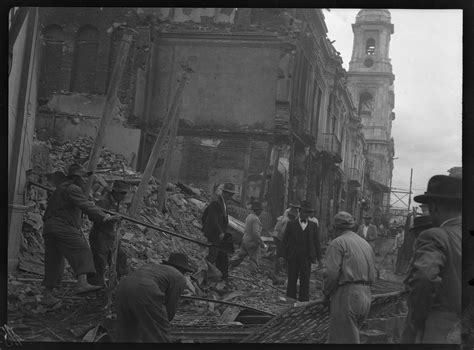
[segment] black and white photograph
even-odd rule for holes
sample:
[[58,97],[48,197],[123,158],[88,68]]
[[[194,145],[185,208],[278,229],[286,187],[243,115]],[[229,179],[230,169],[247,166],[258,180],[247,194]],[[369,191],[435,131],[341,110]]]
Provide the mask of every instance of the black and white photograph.
[[12,7],[8,14],[8,195],[6,322],[0,326],[1,343],[10,346],[34,343],[228,343],[347,344],[445,344],[474,347],[474,300],[463,261],[467,242],[463,219],[463,63],[463,25],[463,9],[335,8],[32,7]]

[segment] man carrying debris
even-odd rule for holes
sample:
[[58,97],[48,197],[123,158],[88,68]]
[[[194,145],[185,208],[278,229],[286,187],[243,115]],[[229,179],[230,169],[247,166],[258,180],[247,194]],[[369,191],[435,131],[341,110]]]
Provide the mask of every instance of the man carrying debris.
[[377,237],[377,227],[371,222],[372,218],[370,215],[366,215],[365,217],[364,215],[364,224],[360,225],[358,229],[357,234],[366,240],[371,246],[375,253],[375,244]]
[[205,208],[202,218],[202,222],[203,226],[202,230],[209,243],[213,244],[209,248],[209,252],[206,258],[207,261],[215,265],[222,273],[223,280],[227,281],[228,277],[229,259],[229,254],[234,252],[232,237],[227,231],[228,221],[227,206],[226,202],[232,198],[236,192],[234,183],[225,183],[220,194]]
[[[89,240],[96,272],[95,275],[89,275],[88,282],[94,285],[104,286],[105,280],[105,273],[107,265],[111,267],[112,256],[114,245],[114,239],[116,235],[114,223],[109,223],[94,223],[89,236]],[[115,180],[111,191],[102,195],[96,204],[103,209],[110,210],[112,209],[119,213],[119,207],[121,203],[125,198],[130,188],[126,182],[121,180]],[[119,277],[127,274],[127,257],[125,253],[122,249],[119,242],[117,249],[117,262],[116,269],[118,278]]]
[[76,294],[92,291],[100,288],[100,286],[93,286],[87,282],[87,274],[95,272],[91,251],[81,230],[82,218],[82,212],[86,213],[91,220],[96,223],[112,223],[119,220],[119,216],[111,216],[106,214],[92,202],[88,201],[83,191],[91,173],[78,164],[72,164],[68,170],[67,181],[60,184],[52,194],[43,217],[44,223],[43,233],[45,242],[44,283],[45,289],[42,302],[46,304],[56,304],[59,300],[52,295],[52,291],[60,282],[64,267],[64,258],[66,258],[77,276],[78,282],[75,290]]
[[[427,229],[420,233],[415,243],[415,249],[408,276],[405,280],[409,292],[408,305],[412,323],[416,331],[416,343],[431,343],[444,344],[448,342],[448,335],[452,333],[457,334],[456,329],[459,325],[461,319],[462,255],[461,251],[462,199],[462,179],[457,177],[442,175],[435,175],[429,180],[426,192],[422,195],[414,197],[415,202],[427,204],[430,216],[435,227]],[[459,336],[455,341],[459,343],[461,340]]]
[[260,248],[266,249],[267,247],[261,238],[262,226],[259,216],[262,212],[262,204],[258,201],[253,201],[251,208],[253,212],[248,215],[245,221],[245,227],[243,236],[241,246],[236,255],[231,259],[230,264],[232,268],[237,267],[247,255],[250,259],[251,265],[251,271],[255,273],[260,265],[261,253]]
[[360,343],[359,329],[370,311],[371,299],[371,291],[370,287],[376,278],[375,261],[374,253],[370,245],[362,238],[352,230],[356,224],[351,214],[341,211],[334,216],[334,228],[337,237],[329,244],[325,257],[325,264],[326,268],[323,286],[323,293],[326,299],[330,299],[330,310],[328,343],[341,343],[356,344]]
[[284,269],[284,259],[282,256],[282,242],[284,233],[288,222],[296,219],[298,215],[298,211],[295,206],[290,206],[290,208],[286,209],[283,215],[277,218],[277,222],[274,229],[273,236],[274,241],[276,245],[276,255],[274,271],[277,274]]
[[193,267],[189,264],[187,255],[180,253],[171,253],[167,262],[163,260],[162,264],[148,264],[121,279],[117,291],[117,342],[171,342],[170,331],[170,322],[174,317],[178,307],[179,299],[185,288],[186,284],[185,273],[194,271]]
[[318,229],[315,223],[308,220],[309,215],[314,211],[310,201],[302,201],[300,207],[300,214],[298,220],[290,221],[287,224],[282,243],[282,255],[286,260],[288,264],[287,296],[296,300],[297,288],[297,281],[300,280],[299,295],[298,301],[309,301],[311,263],[315,263],[317,258],[320,267],[322,267],[322,253],[321,249]]

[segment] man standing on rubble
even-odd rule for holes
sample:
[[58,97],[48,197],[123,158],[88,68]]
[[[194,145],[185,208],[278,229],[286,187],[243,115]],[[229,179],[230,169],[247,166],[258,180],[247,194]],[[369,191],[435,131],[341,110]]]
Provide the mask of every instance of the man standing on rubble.
[[231,183],[225,183],[220,194],[205,208],[202,218],[202,222],[203,226],[202,230],[209,243],[213,244],[209,248],[209,252],[206,258],[207,261],[213,264],[221,271],[223,280],[227,281],[228,277],[229,261],[229,254],[234,252],[232,237],[232,235],[227,232],[228,221],[227,206],[226,202],[232,198],[236,193],[235,184]]
[[310,280],[311,264],[318,261],[319,267],[322,267],[322,254],[318,229],[315,223],[308,220],[309,215],[314,212],[310,201],[301,201],[300,208],[299,220],[289,221],[287,224],[282,243],[282,255],[286,260],[288,264],[288,269],[287,296],[290,298],[297,299],[297,281],[300,280],[299,294],[299,301],[309,301]]
[[290,206],[290,208],[286,209],[283,215],[277,218],[277,222],[274,229],[273,236],[272,234],[276,247],[276,255],[274,271],[276,275],[277,274],[284,269],[285,260],[284,260],[282,252],[282,246],[283,236],[288,222],[296,219],[298,215],[298,211],[296,206]]
[[87,200],[83,190],[93,172],[89,172],[80,165],[75,163],[69,167],[66,181],[60,184],[50,197],[43,219],[44,223],[43,232],[45,244],[45,260],[44,264],[45,270],[43,283],[45,287],[42,303],[47,304],[56,304],[59,300],[53,296],[52,290],[59,285],[64,268],[64,258],[66,258],[77,276],[78,281],[75,290],[75,294],[79,294],[92,291],[102,287],[94,286],[87,282],[87,274],[95,272],[91,251],[81,230],[83,212],[95,223],[112,223],[120,218],[106,214],[92,202]]
[[[462,239],[462,179],[454,176],[436,175],[428,181],[427,190],[424,194],[414,197],[415,202],[427,204],[430,217],[435,227],[422,231],[415,242],[415,249],[409,272],[405,282],[409,291],[408,303],[411,320],[416,332],[416,343],[444,344],[448,342],[448,334],[455,334],[461,320],[462,262],[461,243]],[[460,343],[461,340],[459,336],[449,342]]]
[[326,299],[330,299],[329,335],[327,343],[341,343],[356,344],[360,343],[359,329],[370,311],[371,299],[371,291],[370,287],[376,278],[375,261],[374,253],[370,245],[361,237],[352,230],[356,224],[351,214],[341,211],[334,216],[334,228],[337,237],[329,244],[325,257],[326,270],[324,274],[323,293]]
[[[94,285],[104,286],[105,282],[105,275],[106,267],[111,265],[114,241],[116,234],[114,223],[94,223],[89,236],[89,240],[96,272],[95,275],[89,275],[88,282]],[[96,204],[100,207],[107,210],[114,210],[118,213],[121,202],[124,200],[130,188],[126,182],[121,180],[115,180],[111,191],[102,195]],[[118,278],[127,274],[127,257],[119,242],[117,249],[117,260],[116,269]]]
[[364,218],[364,222],[363,224],[359,226],[357,233],[369,243],[374,251],[375,253],[375,244],[377,237],[377,227],[371,222],[372,218],[370,215],[365,215]]
[[251,270],[254,274],[260,266],[261,252],[260,248],[266,249],[267,247],[261,238],[262,228],[262,224],[259,217],[263,209],[260,201],[253,201],[251,208],[253,212],[248,215],[245,221],[245,227],[243,236],[241,246],[236,255],[234,255],[230,261],[231,268],[238,266],[244,259],[247,255],[249,257],[251,264]]
[[186,284],[185,273],[194,271],[193,267],[189,264],[187,255],[180,253],[171,253],[167,262],[163,260],[162,264],[148,264],[121,279],[117,289],[117,342],[134,342],[167,343],[171,342],[170,331],[170,322],[174,317],[178,307],[179,299],[185,288]]

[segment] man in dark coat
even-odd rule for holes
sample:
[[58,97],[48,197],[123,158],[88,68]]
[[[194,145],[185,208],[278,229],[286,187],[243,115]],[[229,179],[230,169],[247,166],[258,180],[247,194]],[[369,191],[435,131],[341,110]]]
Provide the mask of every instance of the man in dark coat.
[[225,183],[220,194],[218,194],[216,199],[212,201],[204,211],[202,218],[203,227],[202,230],[209,243],[214,244],[209,248],[209,252],[206,260],[213,264],[221,271],[223,280],[227,280],[228,276],[229,262],[229,253],[233,253],[234,251],[233,243],[231,234],[227,232],[228,221],[227,206],[226,202],[235,195],[235,184],[231,183]]
[[181,253],[172,253],[167,261],[163,261],[162,264],[148,264],[121,279],[117,289],[117,342],[157,342],[166,343],[171,342],[170,331],[170,322],[174,317],[178,307],[179,299],[185,288],[186,284],[185,273],[194,271],[193,267],[189,264],[187,256]]
[[[105,275],[106,267],[111,265],[113,249],[114,239],[116,235],[115,226],[113,223],[94,223],[89,236],[89,240],[96,272],[95,275],[89,275],[89,283],[96,285],[103,286],[105,282]],[[125,182],[121,180],[115,180],[111,191],[101,196],[96,205],[104,209],[119,212],[121,203],[125,198],[129,190],[129,185]],[[127,257],[119,242],[117,250],[117,262],[116,269],[118,278],[127,274]]]
[[309,215],[315,211],[309,201],[302,201],[300,207],[299,219],[288,222],[283,236],[282,247],[282,255],[288,263],[288,270],[287,295],[290,298],[297,299],[297,281],[300,280],[299,296],[298,301],[309,301],[309,295],[311,264],[317,261],[322,268],[322,254],[318,226],[313,222],[308,220]]
[[78,281],[74,293],[79,294],[99,289],[101,287],[90,285],[87,281],[87,274],[95,272],[91,251],[81,230],[83,212],[95,223],[112,223],[120,218],[119,217],[107,215],[92,202],[88,200],[83,190],[91,173],[78,164],[72,164],[68,170],[68,180],[60,184],[52,194],[43,217],[44,224],[43,231],[45,246],[45,270],[43,283],[45,287],[42,303],[53,304],[60,301],[52,295],[52,290],[59,285],[64,268],[64,258],[66,258],[77,276]]
[[427,229],[420,233],[415,243],[415,249],[407,278],[405,282],[409,291],[408,304],[411,321],[416,331],[416,343],[442,344],[450,342],[461,343],[459,328],[462,309],[461,302],[462,280],[462,254],[461,250],[462,236],[462,179],[454,176],[436,175],[429,180],[426,192],[422,195],[414,197],[415,202],[427,204],[430,216],[435,227]]

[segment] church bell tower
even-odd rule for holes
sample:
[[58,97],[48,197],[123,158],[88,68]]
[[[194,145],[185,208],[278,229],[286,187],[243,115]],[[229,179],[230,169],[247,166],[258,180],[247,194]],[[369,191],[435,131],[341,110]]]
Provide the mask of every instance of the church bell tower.
[[392,121],[396,118],[392,111],[394,107],[394,97],[392,65],[389,57],[390,39],[394,31],[394,26],[391,22],[391,16],[389,11],[384,9],[363,9],[357,14],[355,22],[352,26],[354,37],[352,55],[349,65],[348,78],[348,86],[358,110],[363,126],[363,131],[368,147],[368,156],[370,167],[369,183],[365,187],[369,189],[375,199],[374,206],[383,210],[389,207],[391,181],[393,168],[394,144],[391,134]]

